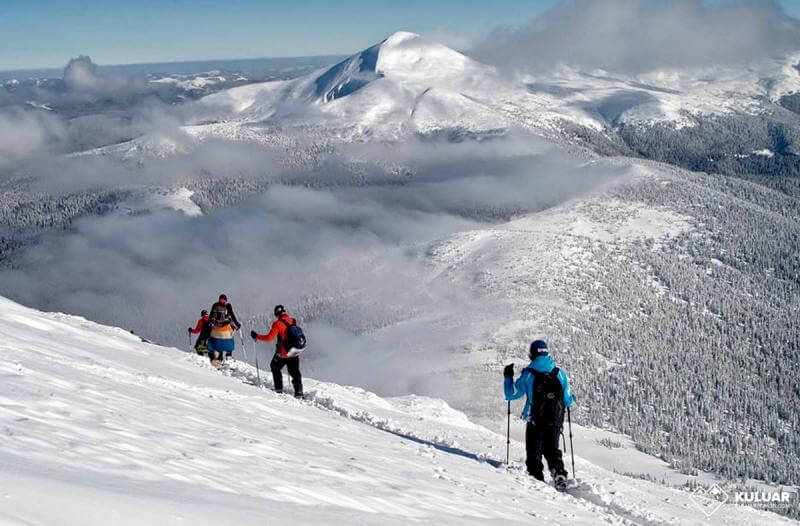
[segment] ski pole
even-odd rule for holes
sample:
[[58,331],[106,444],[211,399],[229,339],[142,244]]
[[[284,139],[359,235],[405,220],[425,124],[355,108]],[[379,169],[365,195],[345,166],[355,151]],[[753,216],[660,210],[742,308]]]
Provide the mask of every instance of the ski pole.
[[253,344],[253,353],[255,357],[255,362],[257,373],[258,388],[259,387],[261,387],[260,371],[259,367],[258,356],[258,348],[256,347],[256,343],[254,339]]
[[511,406],[511,402],[509,399],[508,403],[507,420],[507,446],[506,465],[509,466],[510,454],[510,424]]
[[190,333],[188,334],[189,342],[189,349],[191,353],[192,347],[192,342],[191,344],[192,338],[192,334]]
[[248,359],[246,351],[246,347],[245,342],[241,329],[239,329],[240,335],[240,342],[242,347],[242,351],[246,362]]
[[574,453],[573,436],[571,424],[571,414],[570,409],[571,408],[567,407],[567,412],[569,428],[570,446],[571,457],[572,463],[572,468],[573,478],[575,478],[575,468]]

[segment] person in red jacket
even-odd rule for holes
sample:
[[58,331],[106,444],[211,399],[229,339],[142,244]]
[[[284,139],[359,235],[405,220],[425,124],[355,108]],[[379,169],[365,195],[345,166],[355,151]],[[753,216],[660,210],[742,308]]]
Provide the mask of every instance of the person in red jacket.
[[269,365],[273,376],[274,390],[280,394],[283,390],[283,383],[282,368],[287,366],[294,390],[295,397],[302,398],[303,394],[302,378],[299,366],[299,355],[292,352],[284,343],[287,339],[287,332],[290,326],[296,323],[295,319],[290,316],[283,305],[277,305],[274,309],[274,314],[277,319],[273,323],[269,332],[265,335],[259,334],[255,331],[251,331],[251,336],[254,340],[263,341],[271,341],[277,337],[275,354]]
[[205,355],[208,351],[206,343],[211,331],[211,326],[209,318],[209,314],[207,310],[203,309],[201,312],[201,316],[194,328],[189,327],[188,332],[191,334],[200,334],[196,341],[194,347],[198,355]]

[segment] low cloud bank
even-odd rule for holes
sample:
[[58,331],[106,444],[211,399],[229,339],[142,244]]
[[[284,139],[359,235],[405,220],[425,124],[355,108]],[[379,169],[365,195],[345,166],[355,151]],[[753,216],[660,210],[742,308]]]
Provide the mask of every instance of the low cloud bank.
[[696,0],[653,1],[649,0],[565,0],[523,26],[498,28],[469,52],[479,60],[496,65],[502,69],[519,72],[540,72],[564,64],[588,70],[602,69],[613,72],[635,74],[666,68],[715,66],[753,61],[800,49],[800,22],[786,14],[775,0],[745,0],[710,4]]
[[581,163],[531,137],[513,136],[480,144],[412,141],[397,145],[359,144],[326,153],[313,168],[287,167],[272,150],[257,145],[220,141],[203,142],[181,155],[130,164],[99,156],[62,158],[38,179],[38,190],[53,195],[90,187],[111,188],[126,183],[146,190],[158,181],[163,186],[212,178],[225,188],[243,188],[248,197],[195,218],[171,210],[133,215],[119,213],[79,218],[68,232],[51,232],[15,255],[13,268],[0,272],[1,293],[38,308],[74,313],[130,329],[159,342],[188,347],[186,329],[220,292],[227,293],[248,325],[265,329],[273,304],[284,303],[307,321],[315,342],[308,365],[326,378],[352,381],[361,371],[353,365],[363,351],[375,356],[364,364],[391,359],[404,373],[381,379],[383,392],[404,392],[425,373],[401,341],[394,348],[370,349],[401,322],[414,324],[415,338],[448,340],[442,332],[415,320],[456,314],[480,300],[437,280],[426,254],[431,243],[459,231],[480,228],[553,205],[597,188],[623,173],[619,170]]

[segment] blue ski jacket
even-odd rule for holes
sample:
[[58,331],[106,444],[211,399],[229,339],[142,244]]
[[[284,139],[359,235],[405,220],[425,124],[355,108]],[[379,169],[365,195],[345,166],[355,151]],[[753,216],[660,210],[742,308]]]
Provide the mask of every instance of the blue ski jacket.
[[[533,393],[534,375],[527,370],[523,370],[519,378],[514,382],[512,378],[504,378],[504,392],[506,400],[516,400],[527,394],[526,402],[521,416],[523,420],[530,421],[530,406]],[[557,366],[552,357],[548,355],[540,355],[531,361],[528,367],[538,372],[548,374]],[[570,390],[567,374],[560,368],[557,376],[563,387],[563,399],[565,407],[572,407],[574,398]]]

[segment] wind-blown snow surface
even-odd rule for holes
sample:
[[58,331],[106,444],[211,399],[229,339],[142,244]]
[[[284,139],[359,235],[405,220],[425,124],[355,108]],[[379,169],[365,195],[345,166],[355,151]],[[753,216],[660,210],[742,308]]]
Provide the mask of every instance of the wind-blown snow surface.
[[5,436],[0,446],[0,521],[4,524],[370,524],[600,524],[708,524],[791,523],[781,517],[740,506],[725,505],[707,521],[692,504],[687,493],[613,474],[577,458],[579,484],[565,495],[528,478],[517,464],[508,470],[497,463],[502,456],[503,437],[474,424],[441,401],[413,396],[385,400],[362,390],[306,380],[313,399],[305,403],[256,388],[254,368],[238,363],[222,375],[197,356],[143,342],[130,333],[61,314],[43,314],[1,298],[0,338],[4,359],[0,364],[0,425]]

